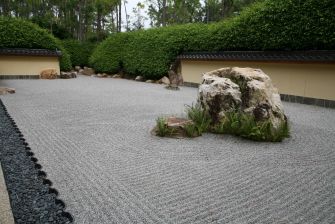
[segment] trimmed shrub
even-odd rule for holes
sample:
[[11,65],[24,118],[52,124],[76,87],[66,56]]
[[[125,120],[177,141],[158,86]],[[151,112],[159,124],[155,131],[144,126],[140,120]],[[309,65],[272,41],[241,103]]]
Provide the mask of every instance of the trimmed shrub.
[[62,41],[64,47],[69,54],[71,59],[72,65],[73,67],[78,65],[81,66],[88,66],[89,62],[89,58],[91,55],[96,46],[96,44],[91,42],[86,42],[88,41],[83,42],[76,40],[72,39],[68,39]]
[[122,70],[123,66],[123,57],[125,50],[125,46],[128,40],[129,33],[120,33],[118,34],[114,34],[97,46],[95,50],[89,60],[90,65],[98,72],[117,73]]
[[62,56],[60,61],[60,65],[61,69],[65,71],[71,69],[71,63],[70,58],[68,54],[62,45],[61,41],[57,39],[50,34],[45,30],[30,22],[19,19],[11,18],[0,17],[0,48],[17,48],[40,49],[58,50],[62,51]]
[[327,50],[335,48],[335,16],[334,18],[335,5],[333,0],[307,0],[303,1],[293,0],[265,0],[267,1],[257,3],[244,10],[241,15],[230,20],[220,23],[213,29],[210,41],[212,45],[209,49],[216,50],[317,50]]
[[158,79],[167,74],[169,68],[179,54],[184,52],[207,51],[242,50],[324,50],[335,49],[335,18],[333,14],[335,7],[333,0],[307,0],[303,1],[291,0],[263,0],[246,9],[238,16],[225,21],[208,25],[200,24],[194,24],[166,27],[126,33],[114,34],[98,46],[90,59],[91,64],[98,72],[109,72],[113,73],[123,70],[131,75],[141,75],[148,79]]
[[207,41],[204,39],[189,41],[191,36],[200,36],[204,29],[204,25],[196,24],[186,24],[188,25],[173,26],[169,27],[152,29],[133,32],[114,34],[97,46],[90,59],[90,64],[95,70],[99,72],[116,73],[122,70],[130,75],[139,75],[143,76],[147,79],[158,79],[166,74],[172,62],[175,60],[176,56],[185,51],[197,50],[197,48],[190,45],[201,46],[202,42]]

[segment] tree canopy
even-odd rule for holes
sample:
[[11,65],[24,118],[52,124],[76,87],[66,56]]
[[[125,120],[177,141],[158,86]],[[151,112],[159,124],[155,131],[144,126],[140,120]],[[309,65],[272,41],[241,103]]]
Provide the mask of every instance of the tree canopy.
[[218,23],[207,24],[190,24],[164,27],[112,35],[97,47],[90,59],[91,63],[97,71],[114,73],[123,70],[129,74],[145,76],[147,78],[159,78],[167,74],[169,68],[179,54],[184,52],[205,51],[244,50],[324,50],[335,49],[335,18],[333,14],[335,10],[335,5],[332,0],[307,0],[303,1],[289,0],[265,0],[246,8],[240,15]]
[[0,16],[13,17],[29,20],[48,30],[60,39],[71,39],[98,41],[102,40],[110,34],[125,31],[144,29],[144,21],[149,20],[152,27],[157,27],[176,24],[182,24],[194,22],[210,23],[208,22],[218,21],[231,16],[239,12],[241,8],[257,0],[139,0],[136,6],[132,9],[127,8],[127,0],[24,0],[2,0],[0,3]]

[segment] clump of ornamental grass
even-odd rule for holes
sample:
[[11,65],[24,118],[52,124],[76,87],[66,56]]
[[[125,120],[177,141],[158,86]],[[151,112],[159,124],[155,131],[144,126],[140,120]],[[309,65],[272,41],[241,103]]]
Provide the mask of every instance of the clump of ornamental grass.
[[200,135],[203,133],[208,131],[211,123],[211,119],[208,113],[202,108],[200,104],[196,104],[194,105],[192,104],[191,106],[187,105],[185,110],[187,114],[187,117],[194,122],[194,127],[188,127],[190,128],[194,128],[196,132]]
[[241,112],[226,112],[225,116],[219,123],[214,126],[212,130],[214,133],[225,134],[230,134],[239,136],[256,141],[262,141],[279,142],[286,138],[290,136],[290,131],[288,121],[285,121],[280,124],[278,128],[274,128],[270,121],[256,121],[254,116],[240,113]]
[[161,137],[165,137],[170,131],[166,124],[166,119],[162,117],[158,117],[156,120],[156,125],[157,129],[156,130],[156,134]]

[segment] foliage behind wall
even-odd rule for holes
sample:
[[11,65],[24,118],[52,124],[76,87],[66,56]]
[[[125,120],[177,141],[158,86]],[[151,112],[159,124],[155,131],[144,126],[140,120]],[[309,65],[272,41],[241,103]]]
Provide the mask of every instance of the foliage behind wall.
[[132,75],[142,75],[147,78],[159,78],[167,74],[169,67],[182,52],[203,51],[246,50],[335,50],[335,5],[333,0],[307,0],[303,1],[293,0],[266,0],[257,3],[244,10],[241,15],[225,21],[208,25],[200,24],[192,24],[166,27],[113,35],[97,47],[90,59],[90,63],[97,71],[113,73],[122,70]]
[[0,48],[18,48],[39,49],[62,50],[62,56],[60,62],[60,66],[62,70],[71,70],[71,63],[70,58],[68,54],[62,44],[60,40],[57,39],[45,30],[30,22],[19,19],[12,18],[8,18],[0,17]]

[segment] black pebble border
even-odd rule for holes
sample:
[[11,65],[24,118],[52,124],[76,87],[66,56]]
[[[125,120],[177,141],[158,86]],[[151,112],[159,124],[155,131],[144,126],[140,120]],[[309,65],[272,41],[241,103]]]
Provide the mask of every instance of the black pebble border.
[[73,223],[74,219],[72,215],[65,211],[65,203],[61,200],[57,198],[59,192],[52,187],[52,182],[47,178],[47,174],[42,170],[42,166],[38,163],[38,159],[34,155],[15,122],[8,113],[6,108],[0,98],[0,159],[8,191],[15,223],[22,224],[66,224]]

